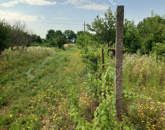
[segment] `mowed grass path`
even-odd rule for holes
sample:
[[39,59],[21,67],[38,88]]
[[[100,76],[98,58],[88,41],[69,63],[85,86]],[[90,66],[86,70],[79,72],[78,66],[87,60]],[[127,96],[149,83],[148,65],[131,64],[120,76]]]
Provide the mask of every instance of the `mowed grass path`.
[[33,47],[22,52],[18,51],[14,52],[9,51],[5,52],[8,55],[2,59],[1,58],[0,65],[0,129],[60,129],[73,129],[74,127],[70,118],[69,111],[70,113],[70,102],[72,102],[70,98],[74,92],[79,91],[80,86],[83,81],[84,73],[84,65],[81,60],[80,55],[80,51],[75,47],[70,48],[66,50],[60,50],[53,48],[41,48]]

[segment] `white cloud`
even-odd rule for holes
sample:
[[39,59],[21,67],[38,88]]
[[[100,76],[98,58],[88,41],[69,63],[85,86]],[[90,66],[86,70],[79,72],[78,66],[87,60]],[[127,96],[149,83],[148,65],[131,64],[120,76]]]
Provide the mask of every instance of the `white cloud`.
[[93,0],[68,0],[64,3],[67,4],[71,4],[78,8],[90,10],[94,10],[103,11],[108,9],[109,7],[107,5],[97,4],[93,2],[91,1]]
[[9,22],[22,21],[30,22],[34,22],[40,19],[39,18],[39,17],[27,15],[17,12],[13,12],[9,11],[0,10],[0,18],[5,20]]
[[79,5],[87,2],[87,0],[67,0],[66,3],[75,5]]
[[15,1],[4,2],[6,3],[1,3],[0,6],[6,7],[10,7],[14,6],[18,4],[23,4],[34,5],[39,6],[50,5],[54,5],[57,3],[55,1],[53,2],[46,0],[13,0]]
[[79,7],[79,8],[91,10],[97,10],[100,11],[98,10],[102,11],[107,10],[109,7],[106,5],[101,5],[93,3],[93,4],[84,5]]
[[18,1],[10,1],[12,2],[8,2],[0,4],[1,6],[6,7],[11,7],[19,3]]

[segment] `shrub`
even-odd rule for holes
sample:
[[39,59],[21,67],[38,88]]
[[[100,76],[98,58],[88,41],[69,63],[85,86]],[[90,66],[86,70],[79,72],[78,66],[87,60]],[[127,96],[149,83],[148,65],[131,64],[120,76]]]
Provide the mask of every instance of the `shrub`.
[[10,46],[9,39],[9,29],[10,29],[9,25],[7,25],[4,21],[0,21],[0,52],[4,50],[4,49],[9,47]]
[[80,47],[86,47],[88,45],[97,45],[97,42],[93,39],[93,35],[87,32],[82,32],[84,33],[80,33],[77,38],[76,40],[76,44]]
[[158,58],[158,59],[162,59],[165,60],[165,59],[163,59],[165,56],[165,43],[155,43],[157,44],[153,47],[152,52],[156,54]]
[[82,53],[82,56],[85,63],[86,63],[89,70],[89,71],[94,72],[96,72],[98,69],[99,64],[100,54],[101,50],[100,49],[93,46],[88,46],[84,48],[81,53]]
[[57,47],[62,48],[63,46],[66,42],[66,40],[64,36],[62,35],[57,37],[56,37],[52,39],[51,44],[52,46],[56,46]]

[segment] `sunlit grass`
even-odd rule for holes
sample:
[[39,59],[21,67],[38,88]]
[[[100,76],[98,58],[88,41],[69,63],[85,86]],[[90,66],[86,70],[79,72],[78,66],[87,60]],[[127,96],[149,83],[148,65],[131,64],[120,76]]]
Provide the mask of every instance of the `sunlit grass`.
[[[112,69],[106,72],[109,76],[104,79],[95,79],[94,75],[91,75],[93,80],[87,79],[87,69],[80,56],[80,50],[75,47],[72,47],[65,50],[61,50],[56,48],[32,47],[11,51],[10,49],[3,52],[4,56],[0,62],[0,129],[20,129],[24,128],[29,129],[75,129],[78,122],[82,122],[78,125],[90,124],[90,128],[102,127],[105,125],[110,129],[110,124],[103,121],[101,124],[94,122],[102,119],[102,114],[100,113],[102,110],[107,119],[111,119],[111,117],[115,117],[115,113],[114,108],[110,110],[110,104],[112,108],[115,101],[114,90],[115,85],[112,79],[115,77],[115,73],[108,72],[114,70],[115,59],[106,58],[105,68],[111,67]],[[129,121],[139,128],[144,129],[155,129],[164,128],[163,124],[165,121],[164,115],[165,109],[164,101],[165,103],[165,92],[164,88],[165,84],[165,63],[157,60],[154,56],[149,56],[127,55],[127,53],[124,57],[123,69],[124,105],[124,112],[128,117]],[[95,86],[102,89],[96,94],[100,95],[102,91],[103,96],[110,98],[101,102],[93,95],[95,91],[90,90],[96,90]],[[102,87],[106,88],[106,95],[105,92]],[[101,84],[106,80],[104,86]],[[112,123],[117,118],[113,118]]]
[[158,61],[154,56],[150,55],[151,56],[143,55],[145,56],[131,55],[126,55],[125,57],[124,64],[123,69],[124,67],[123,73],[124,83],[124,87],[128,89],[134,89],[134,91],[138,92],[154,99],[156,99],[159,101],[165,101],[164,91],[165,81],[165,63],[161,61]]
[[71,94],[73,85],[78,86],[81,82],[81,77],[84,65],[81,61],[79,54],[80,53],[77,48],[70,48],[66,51],[53,48],[31,47],[24,50],[25,51],[19,50],[14,51],[8,50],[4,51],[5,56],[1,61],[0,70],[1,68],[0,91],[0,129],[5,128],[20,129],[24,128],[33,129],[42,129],[40,128],[49,129],[64,129],[68,128],[72,129],[74,126],[71,121],[69,117],[70,103],[69,105],[70,100],[68,98],[69,94]]

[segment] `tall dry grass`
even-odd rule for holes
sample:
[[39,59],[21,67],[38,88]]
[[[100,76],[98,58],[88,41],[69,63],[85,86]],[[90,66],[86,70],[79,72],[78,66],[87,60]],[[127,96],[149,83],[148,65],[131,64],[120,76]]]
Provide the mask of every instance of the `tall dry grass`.
[[12,48],[7,49],[2,52],[2,56],[0,62],[0,73],[3,72],[8,71],[8,69],[12,69],[13,67],[13,69],[20,66],[26,66],[31,63],[34,63],[47,57],[47,56],[54,55],[56,51],[55,50],[54,48],[42,47],[28,47],[26,48],[18,47],[13,50],[10,49]]
[[129,82],[137,82],[135,83],[139,86],[149,87],[153,87],[164,86],[165,84],[165,63],[161,61],[156,60],[156,58],[155,57],[151,55],[147,56],[147,55],[142,56],[134,55],[125,55],[124,64],[124,71],[123,71],[125,79],[126,80]]
[[45,47],[41,47],[39,46],[37,47],[26,47],[28,48],[19,47],[15,48],[14,51],[10,48],[3,51],[2,54],[3,55],[10,58],[19,58],[16,56],[22,57],[20,56],[24,56],[31,57],[31,58],[35,56],[36,58],[36,55],[39,59],[41,57],[50,55],[54,53],[55,52],[54,48]]
[[[145,130],[148,129],[156,130],[159,129],[165,129],[165,119],[164,115],[165,109],[165,62],[156,59],[156,57],[152,55],[146,55],[142,56],[138,55],[137,54],[133,55],[126,54],[124,57],[123,74],[123,79],[124,91],[131,94],[128,97],[124,98],[124,102],[126,110],[125,111],[128,115],[129,119],[133,124],[137,126],[137,129]],[[133,96],[138,94],[138,97]]]

